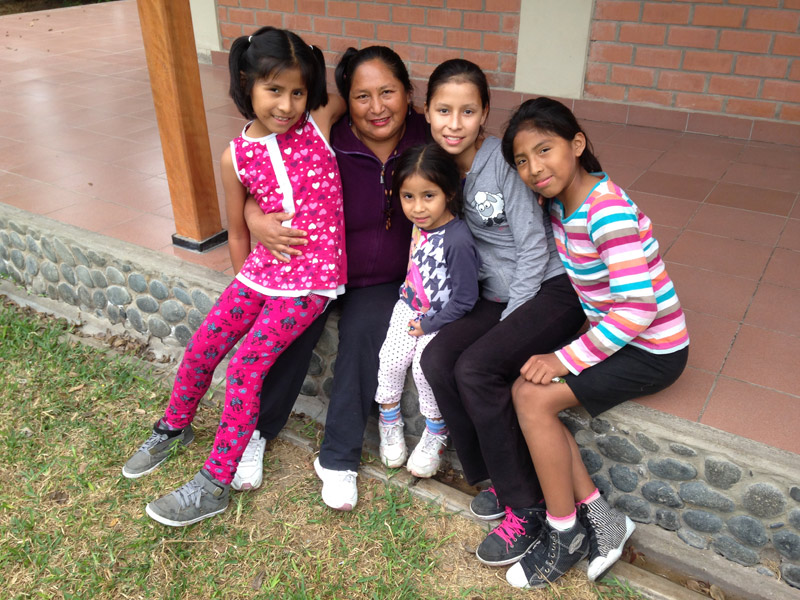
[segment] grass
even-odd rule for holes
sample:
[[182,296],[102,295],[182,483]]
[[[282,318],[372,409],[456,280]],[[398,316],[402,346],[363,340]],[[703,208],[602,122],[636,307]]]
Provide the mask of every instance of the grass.
[[[352,513],[339,513],[326,508],[319,497],[319,487],[308,451],[279,440],[268,451],[264,486],[256,492],[234,493],[227,513],[182,530],[164,527],[144,516],[144,504],[189,480],[203,462],[216,427],[218,408],[202,406],[195,421],[197,440],[153,474],[135,481],[122,478],[119,467],[145,438],[155,417],[163,411],[172,375],[156,369],[144,370],[140,362],[71,341],[69,325],[4,302],[0,309],[0,455],[0,581],[4,599],[95,598],[285,598],[289,599],[544,598],[579,600],[594,598],[636,598],[636,594],[617,583],[593,586],[576,570],[552,588],[535,592],[513,590],[504,582],[504,570],[482,566],[471,552],[486,533],[474,523],[412,498],[407,490],[369,481],[359,481],[360,503]],[[299,421],[295,427],[314,431],[307,422]]]

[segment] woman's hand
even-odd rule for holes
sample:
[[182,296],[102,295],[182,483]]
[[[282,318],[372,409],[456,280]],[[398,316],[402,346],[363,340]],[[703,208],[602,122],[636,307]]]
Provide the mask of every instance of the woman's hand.
[[535,384],[548,384],[552,382],[553,378],[566,375],[570,372],[553,353],[541,355],[534,355],[529,358],[520,370],[521,376],[526,380]]
[[419,320],[414,319],[409,321],[408,325],[409,329],[409,335],[417,337],[424,335],[424,331],[422,330],[421,325]]
[[292,246],[302,246],[307,245],[306,232],[302,230],[284,227],[281,223],[286,220],[293,218],[294,213],[272,213],[264,214],[253,197],[248,195],[245,203],[244,215],[247,226],[256,239],[272,253],[276,260],[289,263],[291,256],[302,256],[301,250],[292,248]]

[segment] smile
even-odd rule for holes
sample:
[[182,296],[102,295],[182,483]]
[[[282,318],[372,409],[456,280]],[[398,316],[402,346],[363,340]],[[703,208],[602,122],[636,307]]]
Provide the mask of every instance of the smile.
[[463,140],[463,138],[459,137],[447,136],[443,136],[444,141],[449,145],[454,146],[460,144]]
[[373,126],[380,127],[385,125],[389,123],[390,121],[390,117],[382,117],[384,118],[370,120],[370,122]]
[[551,182],[552,178],[552,176],[550,176],[542,180],[540,180],[534,183],[535,187],[540,187],[538,188],[544,187]]

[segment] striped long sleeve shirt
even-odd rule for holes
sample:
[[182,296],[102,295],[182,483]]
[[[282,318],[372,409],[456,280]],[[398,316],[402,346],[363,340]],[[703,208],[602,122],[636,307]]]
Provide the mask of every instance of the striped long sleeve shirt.
[[655,353],[671,353],[687,346],[689,339],[683,311],[659,253],[658,243],[653,236],[651,221],[638,208],[622,189],[612,182],[605,173],[599,173],[603,177],[583,203],[574,213],[565,218],[563,205],[555,198],[551,203],[550,213],[558,252],[590,323],[590,329],[576,340],[556,352],[558,358],[571,373],[576,374],[600,362],[627,344]]

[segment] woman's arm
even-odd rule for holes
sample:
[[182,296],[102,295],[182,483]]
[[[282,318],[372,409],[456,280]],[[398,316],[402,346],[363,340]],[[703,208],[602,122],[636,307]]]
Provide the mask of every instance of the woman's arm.
[[327,105],[311,112],[311,116],[317,124],[319,128],[326,140],[330,141],[330,130],[334,123],[346,113],[346,104],[344,99],[337,93],[329,93]]
[[252,196],[247,196],[244,206],[244,219],[253,236],[279,261],[288,263],[292,256],[300,256],[303,252],[291,246],[307,245],[306,232],[298,229],[284,227],[281,222],[293,218],[294,213],[286,213],[282,212],[265,214]]
[[244,206],[246,194],[246,190],[237,177],[231,154],[231,149],[229,145],[223,153],[221,160],[221,174],[225,197],[228,226],[228,238],[229,250],[234,272],[238,274],[250,252],[250,232],[244,219]]

